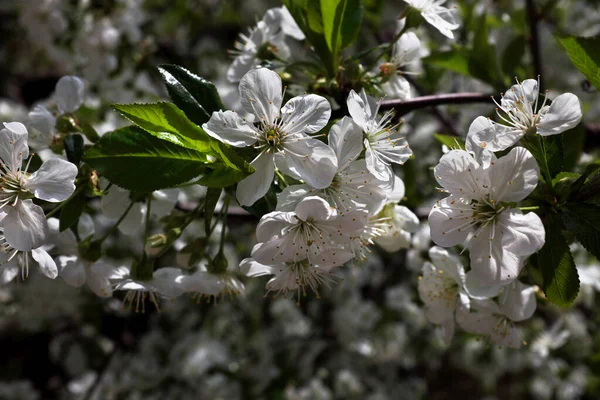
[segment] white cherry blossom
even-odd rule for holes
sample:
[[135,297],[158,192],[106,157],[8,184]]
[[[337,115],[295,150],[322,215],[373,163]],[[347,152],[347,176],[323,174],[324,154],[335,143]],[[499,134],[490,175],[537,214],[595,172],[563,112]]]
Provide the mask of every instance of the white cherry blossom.
[[235,57],[233,62],[227,72],[227,79],[233,83],[238,82],[246,73],[259,64],[261,60],[261,56],[260,52],[266,49],[272,53],[277,57],[284,60],[290,58],[290,51],[289,47],[286,43],[286,35],[298,40],[304,40],[304,35],[285,6],[269,9],[263,19],[258,22],[256,26],[250,29],[247,35],[240,34],[239,40],[235,43],[235,49],[231,52]]
[[420,69],[422,45],[420,41],[414,32],[408,32],[401,35],[394,45],[390,62],[382,64],[379,68],[384,77],[388,77],[383,83],[382,88],[388,96],[402,100],[406,100],[412,98],[410,85],[404,75],[416,75]]
[[55,89],[55,98],[58,109],[61,114],[74,112],[83,104],[84,98],[84,84],[82,80],[75,76],[62,76],[57,83]]
[[425,316],[430,322],[442,326],[444,342],[449,344],[454,336],[455,328],[455,313],[458,308],[463,307],[469,308],[470,298],[465,288],[466,278],[463,266],[456,256],[450,254],[447,250],[440,247],[434,246],[429,251],[430,262],[425,262],[422,268],[422,274],[419,278],[418,285],[419,296],[426,306]]
[[473,299],[470,303],[470,310],[462,306],[458,311],[456,317],[461,328],[469,332],[486,336],[493,343],[513,348],[519,348],[523,341],[520,333],[514,322],[524,321],[532,316],[536,308],[535,287],[523,284],[517,280],[509,285],[504,287],[498,298],[498,302],[488,299]]
[[316,95],[305,95],[292,98],[281,108],[283,98],[281,79],[278,74],[265,68],[250,70],[240,81],[239,89],[242,105],[246,111],[252,114],[258,123],[254,124],[232,111],[215,111],[208,122],[203,125],[204,130],[210,135],[230,145],[237,147],[253,146],[261,153],[250,163],[255,169],[254,173],[238,183],[236,194],[238,202],[242,205],[251,205],[266,194],[274,177],[275,167],[317,189],[323,189],[330,185],[338,168],[334,151],[324,143],[307,135],[316,133],[326,126],[331,113],[330,103],[324,98]]
[[292,211],[299,202],[306,196],[320,196],[329,202],[341,214],[357,209],[366,209],[371,214],[378,212],[382,207],[386,198],[384,182],[378,181],[368,170],[364,159],[358,159],[363,149],[361,128],[356,125],[350,117],[344,117],[331,127],[327,142],[336,154],[338,168],[331,185],[323,189],[314,189],[307,185],[292,185],[285,188],[279,196],[277,206],[277,211]]
[[393,184],[394,180],[394,173],[390,164],[394,163],[402,165],[411,156],[412,152],[403,134],[398,130],[398,126],[389,126],[393,115],[393,111],[389,111],[380,118],[378,116],[379,104],[371,97],[367,95],[363,89],[359,95],[353,89],[349,95],[347,101],[348,110],[355,123],[362,128],[365,136],[364,140],[366,165],[368,170],[379,180]]
[[447,0],[403,0],[412,7],[420,12],[424,19],[430,24],[437,29],[445,36],[453,40],[454,36],[452,31],[458,29],[459,25],[455,21],[452,10],[442,6]]
[[477,153],[482,151],[495,152],[504,150],[515,144],[527,133],[536,133],[542,136],[547,136],[559,134],[575,127],[581,121],[582,115],[581,106],[578,97],[571,93],[564,93],[556,97],[550,105],[546,105],[547,98],[544,94],[544,101],[539,105],[539,82],[533,79],[527,79],[512,86],[503,96],[500,103],[496,102],[498,115],[503,123],[498,123],[484,117],[478,117],[471,125],[468,132],[468,136],[472,142],[471,150]]
[[344,248],[350,240],[351,235],[361,232],[367,221],[367,212],[363,210],[357,210],[341,215],[322,198],[315,196],[308,196],[297,205],[294,212],[281,212],[277,211],[264,215],[258,225],[256,231],[257,238],[259,242],[252,251],[252,257],[258,262],[264,265],[271,265],[283,262],[299,262],[307,259],[313,265],[340,265],[352,258],[353,254]]
[[534,213],[523,214],[518,208],[511,207],[510,203],[518,202],[526,198],[538,185],[539,167],[530,152],[518,146],[505,156],[492,162],[488,168],[482,168],[468,152],[461,150],[452,150],[443,156],[434,171],[436,179],[450,195],[434,205],[429,215],[432,240],[440,246],[449,247],[468,242],[470,249],[471,267],[479,279],[486,284],[505,284],[517,278],[525,259],[543,247],[545,236],[545,232],[540,218]]

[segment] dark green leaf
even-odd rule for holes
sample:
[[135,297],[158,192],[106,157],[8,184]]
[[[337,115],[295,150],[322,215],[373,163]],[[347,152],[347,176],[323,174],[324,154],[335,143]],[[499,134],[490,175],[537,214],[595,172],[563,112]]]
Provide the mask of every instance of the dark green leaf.
[[468,58],[466,49],[461,47],[457,47],[450,51],[435,53],[423,60],[426,62],[441,67],[466,76],[470,76],[471,74],[469,68]]
[[561,215],[566,228],[575,235],[577,239],[583,246],[590,253],[600,260],[600,207],[588,204],[582,204],[570,203],[565,205],[562,209]]
[[512,39],[506,47],[503,53],[501,62],[502,70],[505,76],[512,77],[517,76],[517,70],[520,65],[526,50],[527,42],[524,36],[517,36]]
[[575,66],[590,82],[597,90],[600,90],[600,36],[587,38],[581,37],[556,37],[566,51],[569,58]]
[[87,139],[94,143],[98,141],[100,137],[96,131],[89,123],[85,122],[81,124],[82,131],[83,133],[87,138]]
[[562,135],[554,135],[545,137],[535,134],[528,134],[521,139],[521,144],[530,151],[538,163],[542,173],[543,178],[547,181],[551,181],[554,176],[564,170],[564,162],[563,158],[564,154],[562,146]]
[[204,209],[204,213],[205,231],[207,235],[210,230],[211,224],[214,212],[215,209],[221,194],[222,190],[221,188],[209,188],[206,193]]
[[434,138],[443,145],[445,145],[451,149],[460,149],[465,150],[465,141],[461,138],[456,136],[434,133]]
[[487,22],[487,16],[484,12],[478,19],[473,42],[473,47],[469,54],[468,60],[469,70],[472,76],[493,85],[497,85],[497,72],[496,68],[497,64],[496,56],[494,46],[490,43]]
[[84,160],[114,184],[133,191],[148,192],[181,184],[210,171],[211,163],[207,158],[207,154],[201,152],[176,145],[168,141],[159,139],[137,127],[129,126],[105,135],[101,139],[97,144],[84,155]]
[[79,165],[81,158],[83,154],[83,139],[81,135],[77,134],[73,134],[71,135],[67,135],[64,139],[64,145],[67,158],[70,162],[76,165]]
[[535,257],[536,263],[541,270],[543,278],[543,289],[548,300],[557,305],[562,307],[566,307],[570,306],[577,296],[579,289],[579,279],[576,267],[568,245],[561,232],[562,226],[560,218],[556,214],[552,214],[547,218],[545,227],[546,233],[545,244]]
[[158,138],[171,142],[177,145],[202,152],[209,152],[211,149],[211,144],[214,140],[207,135],[202,129],[187,118],[185,114],[172,103],[166,102],[160,102],[158,103],[136,104],[114,104],[112,107],[132,122]]
[[176,65],[163,64],[158,67],[160,73],[171,98],[177,107],[181,109],[192,122],[201,125],[209,120],[213,111],[225,109],[215,86],[210,82],[194,74],[180,66]]
[[69,228],[77,223],[84,209],[86,203],[85,199],[85,195],[84,191],[80,191],[73,197],[69,198],[66,202],[62,207],[60,211],[59,222],[59,231],[62,232]]
[[581,123],[574,128],[562,133],[564,150],[564,170],[569,171],[573,170],[578,164],[582,154],[586,137],[585,128],[585,124]]
[[364,9],[361,0],[320,0],[321,10],[323,25],[323,32],[328,46],[335,59],[339,57],[341,50],[353,43],[357,37],[361,27]]

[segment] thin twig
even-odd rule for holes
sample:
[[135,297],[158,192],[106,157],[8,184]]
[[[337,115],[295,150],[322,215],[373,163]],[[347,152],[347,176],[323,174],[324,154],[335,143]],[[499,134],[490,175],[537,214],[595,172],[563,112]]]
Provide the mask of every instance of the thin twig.
[[535,75],[540,77],[540,88],[544,87],[542,79],[543,75],[543,71],[539,37],[538,26],[538,15],[534,1],[535,0],[526,0],[526,11],[528,23],[530,30],[529,44],[533,62],[534,71]]
[[380,109],[384,110],[394,108],[399,116],[404,115],[411,111],[424,108],[441,105],[450,104],[488,103],[493,106],[491,99],[493,95],[475,92],[464,92],[458,93],[441,94],[422,96],[403,101],[401,100],[383,100],[380,104]]

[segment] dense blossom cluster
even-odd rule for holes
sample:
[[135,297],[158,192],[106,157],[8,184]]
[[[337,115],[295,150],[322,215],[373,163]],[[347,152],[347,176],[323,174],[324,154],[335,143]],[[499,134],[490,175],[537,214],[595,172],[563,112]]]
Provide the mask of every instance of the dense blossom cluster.
[[[491,357],[504,357],[503,372],[510,369],[506,350],[530,344],[516,367],[535,371],[531,392],[544,392],[544,385],[568,385],[576,395],[582,391],[583,368],[567,376],[557,362],[546,375],[535,370],[573,337],[590,339],[577,329],[579,313],[565,314],[551,327],[535,313],[538,305],[553,302],[546,290],[562,291],[544,269],[543,249],[557,245],[572,264],[581,304],[591,310],[600,287],[600,268],[575,241],[595,255],[589,241],[548,228],[574,225],[562,211],[579,201],[592,208],[598,204],[580,199],[571,188],[597,180],[597,168],[582,162],[572,172],[549,165],[546,152],[551,144],[566,152],[571,144],[566,135],[582,122],[582,104],[574,93],[540,94],[540,78],[518,81],[489,104],[497,106],[495,117],[465,113],[472,123],[456,127],[460,133],[442,147],[430,139],[436,129],[412,119],[411,110],[390,110],[382,94],[401,108],[422,90],[411,78],[423,72],[428,32],[418,26],[423,20],[435,28],[433,36],[454,39],[457,11],[444,6],[445,0],[409,0],[394,29],[392,42],[376,47],[385,51],[363,65],[358,60],[351,69],[336,64],[333,75],[323,78],[324,68],[311,75],[320,54],[310,37],[331,28],[311,25],[313,15],[301,20],[285,6],[270,9],[230,50],[231,63],[216,86],[180,67],[162,64],[160,71],[174,103],[128,104],[114,106],[133,126],[112,114],[92,119],[106,93],[104,74],[123,75],[115,49],[141,43],[144,16],[135,12],[137,1],[123,1],[117,17],[93,18],[70,28],[83,31],[72,46],[83,49],[74,63],[84,75],[60,77],[50,98],[0,126],[0,294],[16,280],[33,280],[33,264],[49,279],[61,278],[68,286],[92,293],[108,304],[137,312],[167,309],[178,314],[181,301],[169,302],[184,295],[200,303],[245,296],[243,303],[269,297],[265,311],[249,317],[225,301],[221,317],[207,312],[211,324],[200,338],[169,332],[180,343],[168,352],[178,379],[198,379],[221,396],[233,398],[247,389],[260,394],[264,388],[230,386],[231,393],[224,393],[225,382],[253,363],[242,380],[272,383],[282,371],[269,370],[281,346],[269,341],[309,338],[310,314],[323,321],[342,355],[331,358],[333,367],[359,357],[375,370],[376,382],[392,379],[384,373],[388,362],[409,369],[421,355],[407,344],[412,340],[425,342],[434,360],[454,341],[464,345],[464,359],[454,361],[471,372],[478,369],[469,357],[483,358],[484,348],[457,332],[461,330],[494,345]],[[123,168],[122,177],[104,173],[107,163],[125,165],[129,157],[142,165],[156,155],[167,154],[163,174],[171,184],[120,184],[135,174]],[[406,387],[397,385],[377,391],[350,367],[334,376],[336,397],[379,399]],[[334,398],[323,383],[327,375],[312,374],[310,384],[286,390],[286,399]],[[40,11],[55,24],[52,38],[69,29],[63,11],[50,0]],[[233,361],[236,340],[247,337],[253,352],[240,365]],[[304,307],[307,297],[323,298],[326,289],[330,294],[322,307]],[[416,398],[424,394],[417,379],[402,382]],[[118,134],[129,134],[123,150],[108,148]],[[313,82],[298,84],[293,71],[304,69]],[[273,332],[260,332],[261,319],[274,320]],[[54,59],[61,58],[60,46],[47,44]],[[197,316],[182,319],[182,326],[198,324]],[[100,151],[109,161],[85,158]],[[108,365],[112,380],[119,380],[116,367]],[[237,217],[250,219],[252,224],[231,223]],[[364,296],[377,291],[377,303]],[[139,142],[149,152],[137,154]],[[199,353],[184,352],[186,343]],[[403,282],[388,286],[393,276]],[[250,329],[239,321],[252,320]],[[24,15],[34,12],[24,4]],[[144,359],[130,361],[143,366]]]

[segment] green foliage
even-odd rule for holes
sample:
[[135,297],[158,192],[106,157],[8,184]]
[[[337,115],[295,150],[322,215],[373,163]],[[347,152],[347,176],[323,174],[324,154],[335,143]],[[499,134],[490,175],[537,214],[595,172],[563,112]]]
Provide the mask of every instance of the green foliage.
[[340,55],[341,50],[352,44],[357,38],[361,26],[364,10],[361,0],[320,0],[323,25],[323,31],[325,39],[334,59],[338,59]]
[[521,75],[524,72],[521,67],[521,62],[526,51],[527,45],[527,41],[525,37],[520,35],[513,38],[507,45],[502,54],[501,63],[501,67],[506,81],[505,84],[509,85],[512,81],[512,77]]
[[588,166],[580,178],[572,184],[572,194],[571,199],[578,202],[585,202],[600,205],[600,163],[593,163]]
[[[204,130],[189,120],[184,113],[172,103],[164,102],[145,104],[113,105],[120,113],[150,134],[160,139],[205,155],[209,155],[216,158],[216,161],[210,163],[213,172],[202,177],[197,183],[210,187],[225,187],[236,183],[254,171],[252,167],[226,145],[208,136]],[[207,161],[206,156],[203,161]]]
[[561,210],[561,216],[565,225],[570,232],[574,233],[577,239],[583,246],[590,253],[600,260],[600,207],[595,205],[587,204],[567,203]]
[[564,170],[564,154],[562,142],[562,134],[543,137],[537,134],[530,133],[521,139],[521,144],[531,152],[541,169],[544,180],[548,183],[552,182],[552,178]]
[[433,135],[435,139],[443,145],[445,145],[451,149],[460,149],[465,150],[465,141],[461,138],[456,136],[434,133]]
[[212,164],[207,157],[210,154],[176,145],[169,141],[160,139],[135,126],[129,126],[104,135],[98,143],[84,155],[84,160],[113,183],[126,189],[141,192],[148,192],[181,184],[190,180],[202,174],[206,174],[210,172]]
[[62,232],[71,227],[76,225],[84,209],[86,202],[86,198],[84,190],[78,190],[72,197],[68,199],[62,207],[60,212],[59,221],[59,231]]
[[70,162],[76,165],[79,165],[81,158],[83,154],[83,139],[81,135],[77,134],[67,135],[64,139],[64,146],[67,158]]
[[574,65],[590,82],[597,90],[600,90],[600,36],[586,38],[584,37],[566,36],[568,37],[557,37],[558,41],[566,51],[569,58]]
[[556,215],[552,214],[547,217],[545,229],[546,233],[545,243],[541,250],[534,256],[537,265],[541,270],[543,278],[543,289],[548,300],[557,305],[563,307],[567,307],[571,305],[577,296],[579,289],[579,279],[576,267],[568,245],[561,232],[562,226],[561,219]]
[[171,98],[177,107],[183,111],[190,120],[199,125],[201,125],[209,120],[213,111],[217,111],[225,108],[222,102],[215,86],[210,82],[192,73],[181,66],[176,65],[162,64],[158,69]]

